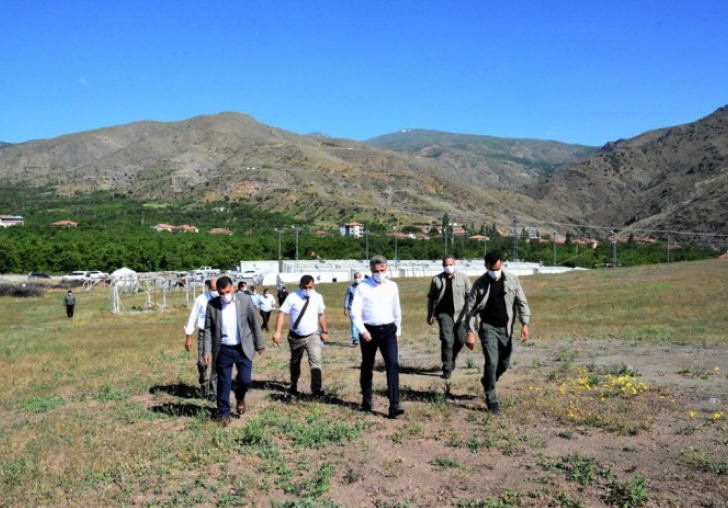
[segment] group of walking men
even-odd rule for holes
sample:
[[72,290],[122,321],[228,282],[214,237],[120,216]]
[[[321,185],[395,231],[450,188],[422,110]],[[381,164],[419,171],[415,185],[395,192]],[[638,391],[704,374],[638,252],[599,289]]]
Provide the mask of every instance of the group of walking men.
[[[456,270],[454,256],[443,257],[443,272],[433,277],[428,294],[427,321],[431,326],[436,320],[439,326],[443,369],[442,378],[449,379],[455,367],[458,354],[464,346],[473,349],[477,330],[484,354],[485,367],[482,379],[488,411],[498,413],[499,405],[495,388],[498,378],[508,369],[512,346],[512,336],[517,313],[521,322],[521,340],[528,341],[530,312],[527,301],[517,277],[503,269],[499,252],[490,252],[485,257],[486,273],[472,284],[465,274]],[[238,415],[246,411],[245,397],[252,384],[252,367],[255,356],[264,352],[265,346],[261,323],[256,316],[256,305],[251,295],[241,291],[235,292],[231,278],[224,276],[211,282],[207,292],[197,297],[185,330],[187,351],[192,350],[192,334],[196,325],[198,332],[198,364],[199,380],[204,395],[216,401],[221,425],[228,426],[231,417],[230,394],[232,387],[232,365],[237,367],[236,399]],[[399,399],[398,344],[402,334],[402,316],[398,285],[387,277],[387,259],[376,255],[370,261],[371,277],[364,278],[357,272],[345,295],[344,312],[351,320],[352,344],[360,347],[362,356],[360,374],[362,410],[373,411],[372,381],[376,354],[380,350],[385,366],[390,419],[406,413]],[[272,339],[277,346],[280,342],[286,317],[289,321],[287,338],[291,354],[289,364],[291,382],[289,393],[297,396],[303,353],[307,354],[310,371],[312,397],[323,396],[321,345],[328,339],[329,332],[323,297],[315,291],[315,281],[311,275],[303,275],[297,291],[290,293],[281,304]]]

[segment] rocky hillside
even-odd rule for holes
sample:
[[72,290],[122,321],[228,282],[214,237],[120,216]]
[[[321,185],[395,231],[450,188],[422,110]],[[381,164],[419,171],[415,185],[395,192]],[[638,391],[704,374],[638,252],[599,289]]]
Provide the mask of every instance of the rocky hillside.
[[566,164],[579,161],[596,152],[597,148],[580,145],[572,145],[559,142],[528,139],[518,139],[451,133],[437,131],[416,129],[408,129],[395,133],[370,139],[365,143],[431,160],[437,164],[444,176],[456,179],[468,184],[503,190],[511,190],[520,191],[549,175],[557,168]]
[[443,170],[442,160],[400,153],[353,141],[322,136],[301,136],[264,125],[247,116],[235,112],[197,117],[186,121],[168,123],[142,122],[9,146],[0,150],[0,175],[4,182],[53,187],[62,192],[114,189],[145,200],[171,200],[182,196],[198,199],[246,199],[266,210],[283,212],[322,223],[335,224],[343,220],[375,220],[394,223],[432,221],[446,212],[459,223],[509,222],[511,214],[517,213],[531,219],[554,213],[548,206],[521,194],[473,185]]
[[557,169],[550,177],[534,185],[526,194],[540,201],[551,203],[559,207],[574,220],[620,228],[624,227],[728,234],[728,208],[725,203],[728,192],[728,107],[723,107],[707,117],[692,123],[648,132],[634,138],[609,143],[587,160]]
[[172,123],[142,122],[31,142],[0,146],[0,176],[2,183],[52,187],[61,192],[113,189],[141,200],[167,201],[181,198],[199,200],[242,199],[264,210],[284,213],[327,226],[353,220],[400,224],[438,221],[445,212],[457,223],[510,225],[516,215],[524,227],[558,223],[591,224],[607,228],[686,231],[728,234],[728,208],[724,204],[728,189],[728,108],[721,108],[710,116],[689,124],[648,132],[631,139],[612,142],[599,149],[547,141],[509,139],[412,130],[386,135],[364,143],[317,134],[302,136],[261,124],[248,116],[235,113],[208,115]]

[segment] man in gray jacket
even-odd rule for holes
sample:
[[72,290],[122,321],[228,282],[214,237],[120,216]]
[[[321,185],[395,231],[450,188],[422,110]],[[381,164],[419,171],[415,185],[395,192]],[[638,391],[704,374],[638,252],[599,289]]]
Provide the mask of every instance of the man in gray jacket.
[[452,371],[455,369],[457,356],[465,343],[466,335],[465,316],[464,311],[466,299],[471,290],[471,284],[469,278],[463,272],[455,271],[455,256],[447,254],[442,260],[443,272],[433,277],[428,294],[428,303],[427,322],[431,327],[436,318],[439,326],[441,346],[441,358],[443,366],[442,378],[450,379]]
[[486,274],[477,279],[468,297],[466,305],[467,319],[467,331],[466,346],[473,350],[475,339],[475,329],[480,318],[479,334],[485,360],[484,375],[481,380],[484,388],[487,407],[490,412],[496,413],[500,410],[496,390],[496,382],[508,368],[512,349],[512,338],[516,314],[518,313],[522,324],[520,335],[522,342],[526,342],[530,335],[529,327],[530,311],[528,303],[517,276],[502,269],[502,260],[498,251],[491,251],[485,257]]
[[246,409],[245,396],[252,383],[252,366],[256,353],[261,354],[265,348],[265,342],[256,311],[250,296],[242,293],[235,293],[233,284],[229,276],[219,277],[217,284],[218,296],[210,300],[206,310],[204,334],[204,360],[209,365],[214,357],[216,361],[215,369],[217,373],[217,407],[221,424],[228,427],[230,420],[230,394],[232,383],[232,365],[236,366],[238,374],[236,394],[238,414],[242,415]]

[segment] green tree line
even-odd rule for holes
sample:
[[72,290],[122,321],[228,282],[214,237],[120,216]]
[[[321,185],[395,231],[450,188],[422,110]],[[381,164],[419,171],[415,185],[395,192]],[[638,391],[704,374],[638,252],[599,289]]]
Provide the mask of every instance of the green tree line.
[[[0,187],[0,214],[22,214],[27,225],[0,229],[0,273],[27,273],[33,271],[60,273],[76,270],[97,269],[109,272],[124,266],[140,271],[189,270],[206,265],[228,270],[242,260],[278,259],[280,242],[280,258],[292,261],[296,256],[296,233],[294,227],[298,228],[298,259],[366,259],[367,255],[382,254],[393,260],[438,260],[448,252],[460,259],[482,259],[487,243],[448,233],[443,237],[433,235],[428,239],[395,238],[386,234],[386,228],[378,224],[368,224],[370,233],[363,238],[342,237],[334,227],[320,236],[312,225],[304,224],[284,215],[261,212],[243,201],[203,203],[184,201],[165,203],[144,203],[113,192],[101,192],[60,196],[51,189]],[[500,236],[495,227],[470,225],[468,235],[483,232],[489,235],[488,250],[500,250],[505,259],[513,259],[517,249],[519,260],[554,264],[553,245],[549,243],[529,242],[525,235],[516,238]],[[612,245],[608,239],[602,239],[597,249],[571,243],[557,245],[555,264],[591,268],[609,265],[612,260]],[[624,266],[668,261],[666,244],[644,245],[630,242],[618,245],[618,263]],[[680,250],[670,252],[670,261],[701,259],[716,256],[716,251],[707,247],[684,245]],[[199,228],[201,232],[177,234],[155,231],[150,228],[158,223],[191,224]],[[53,228],[50,223],[67,219],[80,223],[77,228]],[[204,232],[214,227],[223,227],[233,231],[234,235],[212,235]],[[411,231],[411,225],[402,225],[398,231]]]

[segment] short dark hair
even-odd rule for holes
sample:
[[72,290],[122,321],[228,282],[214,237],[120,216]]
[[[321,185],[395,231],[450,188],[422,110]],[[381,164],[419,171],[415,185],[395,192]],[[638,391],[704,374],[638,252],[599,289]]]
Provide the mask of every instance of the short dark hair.
[[230,277],[226,276],[223,276],[217,279],[217,286],[218,290],[227,288],[228,287],[233,285],[233,283]]
[[247,283],[243,281],[239,281],[237,286],[238,288],[239,289],[243,289],[241,288],[245,285],[247,285]]
[[387,260],[384,256],[380,255],[377,255],[370,259],[370,269],[373,268],[377,265],[383,265],[387,266],[388,264]]
[[314,282],[314,280],[313,276],[309,275],[303,275],[300,280],[299,288],[300,287],[302,288],[308,285],[309,283]]
[[454,263],[455,259],[454,255],[450,254],[446,254],[442,259],[442,262],[445,263],[445,261],[449,259],[453,260]]
[[484,260],[485,262],[488,266],[492,266],[496,264],[497,262],[501,260],[501,255],[499,251],[490,251],[484,256]]

